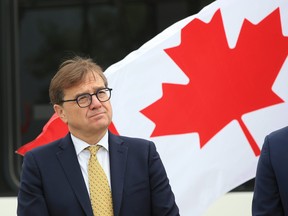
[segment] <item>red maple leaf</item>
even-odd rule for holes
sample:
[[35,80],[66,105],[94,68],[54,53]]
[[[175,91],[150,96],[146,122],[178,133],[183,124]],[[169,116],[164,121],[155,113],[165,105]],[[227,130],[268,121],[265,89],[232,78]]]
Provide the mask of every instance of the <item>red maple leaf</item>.
[[288,53],[288,38],[282,35],[279,10],[277,9],[258,24],[255,25],[245,19],[235,48],[229,48],[226,39],[220,9],[215,13],[209,24],[197,19],[193,20],[181,30],[181,45],[164,50],[170,57],[189,78],[190,82],[185,85],[163,83],[163,97],[140,112],[155,122],[156,126],[151,136],[156,136],[197,132],[199,135],[201,148],[220,130],[233,120],[238,120],[255,154],[259,156],[260,150],[241,119],[243,114],[283,102],[271,89],[273,84]]

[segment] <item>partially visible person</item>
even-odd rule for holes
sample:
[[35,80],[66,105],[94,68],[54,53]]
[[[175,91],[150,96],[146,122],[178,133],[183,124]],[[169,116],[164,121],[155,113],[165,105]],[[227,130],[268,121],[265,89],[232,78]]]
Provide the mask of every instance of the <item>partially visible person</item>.
[[259,159],[258,164],[256,175],[255,182],[254,194],[252,204],[252,216],[288,216],[288,127],[286,127],[273,132],[266,137],[263,145]]
[[[159,155],[153,142],[147,140],[114,135],[108,131],[112,118],[112,108],[110,102],[111,90],[101,68],[89,58],[76,57],[63,63],[51,81],[49,91],[50,99],[55,111],[68,127],[69,133],[63,138],[46,145],[33,149],[24,156],[18,199],[17,216],[87,216],[98,215],[105,216],[100,211],[110,208],[105,215],[126,216],[179,216],[179,210],[175,202],[175,198],[170,186],[166,172]],[[105,199],[94,194],[95,188],[89,184],[99,177],[98,171],[90,178],[90,160],[94,162],[98,160],[101,166],[101,175],[108,189]],[[96,158],[90,157],[90,150],[92,146],[100,146]],[[95,204],[89,198],[96,197],[101,204]],[[91,163],[91,169],[97,166]],[[95,154],[91,150],[91,155]]]

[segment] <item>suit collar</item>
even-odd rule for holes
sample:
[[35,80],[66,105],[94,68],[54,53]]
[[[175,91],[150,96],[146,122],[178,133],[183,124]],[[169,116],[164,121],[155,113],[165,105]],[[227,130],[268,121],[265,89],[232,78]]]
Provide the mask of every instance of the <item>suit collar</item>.
[[86,213],[86,215],[93,215],[91,204],[88,192],[84,181],[80,167],[75,150],[74,146],[71,139],[70,133],[69,133],[60,141],[59,146],[60,149],[56,154],[67,178],[74,192],[82,207]]
[[128,147],[125,143],[121,138],[121,137],[113,135],[114,134],[109,133],[109,141],[108,139],[109,145],[110,162],[111,180],[111,184],[113,201],[114,213],[115,216],[119,215],[120,208],[122,200],[123,192],[124,182],[126,167],[127,157],[128,151]]

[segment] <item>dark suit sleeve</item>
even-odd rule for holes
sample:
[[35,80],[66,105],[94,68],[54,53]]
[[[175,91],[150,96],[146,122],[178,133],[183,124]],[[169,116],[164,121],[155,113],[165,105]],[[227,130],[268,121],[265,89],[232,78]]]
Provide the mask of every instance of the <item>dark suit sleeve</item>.
[[175,198],[170,186],[168,178],[165,169],[158,153],[154,144],[155,143],[151,143],[150,147],[149,160],[150,180],[152,207],[152,215],[155,216],[175,216],[179,215],[179,211],[177,206],[175,202]]
[[25,155],[22,167],[21,181],[18,195],[18,199],[17,216],[29,216],[36,215],[47,216],[49,215],[45,201],[41,181],[41,176],[37,165],[32,153],[29,152]]
[[282,207],[279,190],[275,174],[275,170],[273,169],[273,165],[271,162],[271,154],[270,150],[269,135],[265,139],[261,152],[261,154],[258,163],[255,181],[255,185],[252,206],[252,216],[283,216],[285,215]]

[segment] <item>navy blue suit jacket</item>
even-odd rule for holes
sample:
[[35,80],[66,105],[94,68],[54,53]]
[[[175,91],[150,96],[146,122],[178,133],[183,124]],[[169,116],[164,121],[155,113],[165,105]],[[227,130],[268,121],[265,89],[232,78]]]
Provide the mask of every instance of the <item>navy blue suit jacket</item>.
[[288,127],[285,127],[270,134],[266,137],[262,148],[261,153],[259,160],[256,174],[255,183],[254,193],[252,205],[252,216],[281,216],[288,215]]
[[[69,133],[67,136],[52,143],[32,150],[25,155],[22,168],[20,187],[18,197],[18,205],[17,212],[18,216],[85,216],[92,216],[93,214],[89,197],[76,154],[70,135]],[[141,139],[118,136],[109,133],[109,149],[110,161],[111,183],[114,213],[115,216],[148,216],[152,215],[165,216],[175,216],[180,214],[163,165],[153,142]]]

